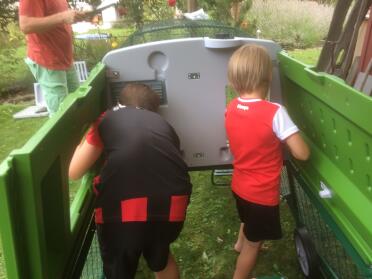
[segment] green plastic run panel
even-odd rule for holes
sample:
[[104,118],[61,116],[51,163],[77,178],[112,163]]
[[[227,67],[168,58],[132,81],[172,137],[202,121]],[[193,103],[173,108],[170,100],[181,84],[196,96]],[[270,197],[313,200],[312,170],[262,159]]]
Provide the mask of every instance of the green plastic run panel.
[[[311,148],[311,159],[305,163],[295,162],[301,173],[309,182],[311,190],[330,214],[355,249],[360,255],[366,265],[372,266],[372,220],[371,216],[372,208],[372,114],[372,99],[352,88],[336,77],[325,73],[317,73],[307,66],[290,57],[282,51],[279,55],[283,98],[285,105],[294,121],[299,126]],[[330,197],[321,198],[319,193],[324,187],[331,191]]]
[[13,151],[9,156],[0,166],[0,233],[2,238],[7,274],[7,278],[16,279],[46,279],[71,278],[75,268],[77,259],[81,251],[81,246],[85,237],[90,223],[93,210],[94,194],[90,187],[92,175],[88,175],[78,190],[70,208],[68,170],[69,162],[75,147],[80,141],[87,128],[100,114],[104,108],[105,90],[105,68],[104,64],[98,64],[91,72],[87,81],[65,99],[60,110],[39,129],[22,148]]
[[[6,263],[6,270],[8,275],[11,274],[16,278],[20,278],[19,272],[20,260],[19,256],[20,249],[16,246],[17,244],[16,238],[17,238],[15,223],[14,221],[16,216],[14,215],[15,209],[12,203],[13,197],[15,196],[13,184],[14,182],[13,161],[11,157],[10,156],[0,164],[0,235],[2,237],[3,255],[5,255]],[[10,275],[6,277],[11,278]]]

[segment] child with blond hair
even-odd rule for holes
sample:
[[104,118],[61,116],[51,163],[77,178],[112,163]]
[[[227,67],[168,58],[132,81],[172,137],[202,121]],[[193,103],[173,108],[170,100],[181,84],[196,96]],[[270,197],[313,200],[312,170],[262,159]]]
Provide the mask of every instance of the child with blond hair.
[[228,78],[230,86],[240,95],[230,102],[226,110],[225,121],[226,132],[234,159],[233,164],[234,168],[231,186],[241,223],[238,239],[234,247],[239,253],[233,279],[244,279],[249,277],[255,265],[258,254],[263,241],[280,239],[282,235],[280,221],[279,206],[280,175],[283,162],[282,143],[286,145],[294,158],[300,160],[307,160],[310,154],[309,148],[302,138],[297,127],[291,119],[283,106],[266,100],[272,79],[272,64],[270,56],[264,47],[256,45],[244,45],[234,52],[228,63]]

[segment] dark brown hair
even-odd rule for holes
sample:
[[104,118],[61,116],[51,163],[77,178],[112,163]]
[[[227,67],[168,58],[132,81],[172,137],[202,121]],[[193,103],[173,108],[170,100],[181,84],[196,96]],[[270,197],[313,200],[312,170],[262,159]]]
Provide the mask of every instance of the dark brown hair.
[[160,104],[160,99],[158,95],[148,86],[144,84],[130,83],[125,86],[121,92],[119,96],[119,104],[127,106],[133,106],[143,108],[150,111],[156,112]]

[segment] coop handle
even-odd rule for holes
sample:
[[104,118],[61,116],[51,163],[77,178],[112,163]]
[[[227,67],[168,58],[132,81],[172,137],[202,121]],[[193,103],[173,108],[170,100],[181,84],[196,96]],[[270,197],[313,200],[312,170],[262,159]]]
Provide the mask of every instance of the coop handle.
[[235,48],[241,46],[243,43],[243,41],[238,39],[219,39],[209,38],[205,38],[204,40],[204,44],[206,48],[220,49]]
[[315,72],[313,67],[305,67],[304,69],[307,74],[311,80],[312,79],[315,82],[322,85],[325,83],[325,77],[324,73],[321,73]]
[[333,193],[332,193],[331,189],[330,189],[324,184],[325,183],[321,181],[320,184],[321,190],[319,192],[319,196],[323,199],[329,199],[333,197]]

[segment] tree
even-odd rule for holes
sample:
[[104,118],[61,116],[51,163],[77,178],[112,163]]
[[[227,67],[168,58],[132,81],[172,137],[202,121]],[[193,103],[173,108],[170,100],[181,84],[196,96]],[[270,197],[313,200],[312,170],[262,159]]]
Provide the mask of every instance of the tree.
[[[96,7],[100,5],[101,4],[101,0],[86,0],[84,1],[93,7]],[[72,7],[76,7],[78,0],[70,0],[69,2]]]
[[144,17],[148,20],[152,20],[156,21],[173,18],[174,12],[174,7],[170,6],[168,1],[166,0],[144,0]]
[[243,20],[245,15],[251,6],[252,4],[252,0],[198,0],[199,6],[205,9],[211,16],[213,18],[222,22],[225,22],[233,26],[237,27],[241,24]]
[[[120,0],[119,4],[126,8],[126,19],[133,22],[136,28],[141,28],[146,20],[158,20],[169,19],[173,17],[174,12],[173,7],[170,7],[167,0]],[[178,3],[182,5],[181,1],[176,3]]]
[[187,12],[192,12],[196,10],[197,10],[197,0],[187,0]]
[[7,26],[10,22],[18,20],[17,19],[17,8],[15,4],[16,0],[1,0],[0,3],[0,26],[1,30],[6,31]]
[[144,21],[144,2],[146,1],[140,0],[120,0],[120,4],[124,7],[126,8],[127,12],[126,16],[130,21],[134,22],[136,28],[140,28],[143,25]]

